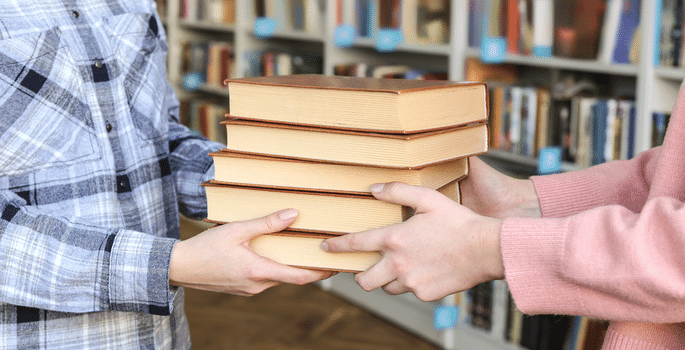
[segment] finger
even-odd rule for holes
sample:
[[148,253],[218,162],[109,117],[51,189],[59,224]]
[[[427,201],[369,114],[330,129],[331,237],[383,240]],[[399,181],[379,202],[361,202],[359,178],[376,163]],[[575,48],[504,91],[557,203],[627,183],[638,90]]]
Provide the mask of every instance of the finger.
[[378,251],[382,250],[383,246],[385,232],[388,231],[388,228],[382,228],[361,232],[351,233],[336,237],[326,239],[321,244],[321,249],[325,251],[333,253],[344,252],[359,252]]
[[393,270],[390,265],[389,259],[383,257],[380,261],[365,271],[355,275],[355,280],[364,291],[371,291],[384,286],[396,280],[397,276],[393,272]]
[[264,279],[267,280],[291,284],[302,285],[328,278],[332,276],[335,272],[294,267],[281,264],[266,258],[263,258],[265,264],[261,268],[264,273]]
[[294,209],[285,209],[260,218],[245,221],[233,222],[223,226],[229,226],[238,233],[237,237],[242,240],[246,241],[262,234],[277,232],[284,230],[296,219],[298,212]]
[[435,206],[435,203],[439,201],[442,196],[439,192],[425,187],[409,185],[399,182],[393,182],[384,184],[373,184],[370,189],[373,195],[378,199],[388,202],[410,207],[415,208],[417,212],[424,212]]
[[410,292],[410,290],[404,286],[399,282],[395,280],[383,286],[382,288],[387,294],[394,295],[404,294],[405,293]]

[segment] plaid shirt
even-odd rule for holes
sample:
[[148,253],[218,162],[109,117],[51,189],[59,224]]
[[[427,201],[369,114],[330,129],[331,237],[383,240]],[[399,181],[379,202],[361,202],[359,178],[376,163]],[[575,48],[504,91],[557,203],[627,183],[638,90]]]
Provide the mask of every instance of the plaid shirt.
[[205,195],[199,184],[214,174],[209,152],[222,146],[195,136],[178,123],[178,102],[165,74],[166,37],[152,0],[0,0],[0,349],[68,348],[73,349],[190,348],[181,289],[168,287],[168,269],[171,250],[179,235],[179,212],[199,218],[206,213]]

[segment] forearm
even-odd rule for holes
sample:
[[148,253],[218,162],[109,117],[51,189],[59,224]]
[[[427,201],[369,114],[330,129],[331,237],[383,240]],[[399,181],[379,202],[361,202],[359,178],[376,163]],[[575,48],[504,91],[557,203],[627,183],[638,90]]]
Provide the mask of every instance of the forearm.
[[639,212],[647,199],[651,182],[654,175],[660,148],[656,148],[642,153],[630,161],[615,161],[595,166],[587,169],[554,175],[535,176],[531,178],[539,201],[543,217],[563,217],[573,215],[589,209],[607,205],[620,205],[634,212]]
[[620,206],[608,206],[586,211],[573,217],[554,219],[509,219],[504,222],[501,233],[501,244],[506,278],[518,307],[525,313],[552,313],[585,315],[614,320],[643,321],[668,323],[685,321],[685,274],[680,267],[685,266],[685,259],[677,248],[683,246],[685,234],[685,211],[680,202],[660,197],[647,203],[640,215]]
[[184,126],[171,121],[170,126],[170,165],[177,191],[180,212],[189,217],[199,219],[206,217],[206,195],[201,183],[212,179],[214,175],[213,161],[209,153],[221,149],[223,145],[210,141],[203,137],[193,133]]
[[78,313],[108,310],[132,311],[168,314],[172,306],[173,294],[169,288],[167,280],[169,257],[175,240],[151,236],[135,231],[100,228],[71,222],[62,217],[53,216],[30,206],[24,206],[21,200],[10,192],[0,193],[0,209],[3,213],[0,223],[0,267],[0,302],[57,311]]

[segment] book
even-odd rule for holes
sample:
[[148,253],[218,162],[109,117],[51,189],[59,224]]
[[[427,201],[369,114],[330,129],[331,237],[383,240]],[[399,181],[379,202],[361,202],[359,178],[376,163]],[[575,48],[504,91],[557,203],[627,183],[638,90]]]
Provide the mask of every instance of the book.
[[[413,214],[411,208],[378,200],[370,194],[366,195],[345,194],[332,192],[276,189],[265,187],[247,186],[210,182],[202,183],[206,191],[208,212],[206,221],[220,224],[235,221],[241,221],[263,216],[287,208],[296,208],[299,214],[289,228],[290,230],[338,235],[378,228],[403,222]],[[437,190],[458,203],[460,198],[458,181],[454,181]]]
[[311,160],[350,164],[360,164],[390,167],[418,167],[475,155],[487,152],[489,146],[488,127],[487,122],[407,135],[393,134],[370,133],[355,131],[330,129],[251,121],[230,118],[222,122],[227,128],[227,141],[226,146],[228,150],[254,154],[288,157]]
[[374,166],[363,166],[339,164],[327,162],[317,162],[281,157],[251,155],[227,151],[209,153],[214,158],[215,176],[213,181],[258,186],[269,186],[274,188],[331,191],[354,194],[368,194],[370,185],[377,183],[385,183],[395,181],[436,189],[453,181],[461,179],[467,175],[468,169],[468,158],[463,158],[428,166],[416,168],[386,168]]
[[624,4],[624,0],[608,0],[607,7],[604,17],[597,60],[604,63],[612,63],[618,34],[619,24]]
[[613,55],[613,63],[631,63],[629,55],[635,33],[640,21],[640,0],[625,0],[619,21],[619,23]]
[[542,57],[551,57],[553,52],[554,36],[554,1],[550,0],[533,0],[533,51],[534,55]]
[[281,264],[312,269],[342,272],[358,272],[366,270],[380,260],[382,256],[379,252],[352,252],[332,253],[321,250],[320,245],[323,240],[334,236],[322,234],[311,234],[294,231],[283,231],[278,233],[261,235],[250,240],[248,246],[257,254],[275,261]]
[[434,80],[416,80],[350,77],[300,74],[278,77],[257,77],[226,80],[231,98],[229,102],[229,111],[232,116],[248,119],[304,125],[314,125],[331,128],[396,133],[413,133],[487,121],[487,85],[481,82],[457,82]]

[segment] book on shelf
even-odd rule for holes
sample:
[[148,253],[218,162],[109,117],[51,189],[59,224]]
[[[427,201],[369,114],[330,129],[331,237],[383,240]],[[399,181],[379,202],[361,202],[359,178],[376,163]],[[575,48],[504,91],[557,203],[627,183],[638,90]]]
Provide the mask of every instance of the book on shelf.
[[655,43],[655,49],[658,53],[659,64],[663,66],[681,67],[685,64],[685,60],[682,59],[683,42],[683,28],[684,14],[683,7],[684,5],[682,0],[664,0],[657,3],[661,5],[660,12],[657,13],[658,22],[656,30],[660,32],[659,42]]
[[[202,184],[206,191],[208,212],[206,220],[210,222],[221,223],[246,220],[267,215],[286,208],[294,208],[298,210],[298,216],[289,229],[299,231],[338,235],[378,228],[403,222],[413,215],[411,208],[378,200],[370,194],[347,194],[327,191],[291,190],[263,187],[237,185],[210,181]],[[460,202],[459,184],[457,180],[441,187],[437,190],[455,201]]]
[[424,166],[485,153],[489,147],[488,126],[486,122],[412,134],[387,134],[292,125],[249,121],[231,118],[222,122],[227,130],[227,150],[262,155],[271,155],[318,161],[326,161],[345,164],[371,165],[400,168]]
[[368,194],[370,186],[376,183],[384,183],[398,181],[413,185],[437,189],[455,180],[460,180],[468,174],[468,158],[463,158],[417,168],[387,168],[375,166],[365,166],[309,161],[291,158],[253,155],[233,152],[226,150],[210,153],[214,160],[215,170],[214,181],[257,186],[267,186],[286,189],[334,190],[338,192],[352,194]]
[[402,133],[410,133],[482,122],[487,119],[487,87],[485,83],[461,83],[446,81],[358,78],[318,75],[314,74],[277,77],[260,77],[226,80],[231,95],[229,110],[232,116],[266,121],[325,126],[333,128]]
[[273,234],[265,234],[252,239],[248,244],[254,253],[282,264],[304,268],[342,272],[358,272],[366,270],[380,260],[381,256],[380,252],[352,252],[332,253],[321,250],[320,245],[323,240],[335,236],[323,234],[316,234],[293,231],[283,231]]
[[641,0],[623,0],[623,4],[617,30],[612,60],[613,63],[633,63],[630,53],[634,43],[635,34],[640,22],[640,4]]
[[670,118],[670,113],[660,112],[654,112],[652,115],[652,125],[651,142],[651,146],[654,147],[659,146],[663,144],[664,138],[666,131]]

